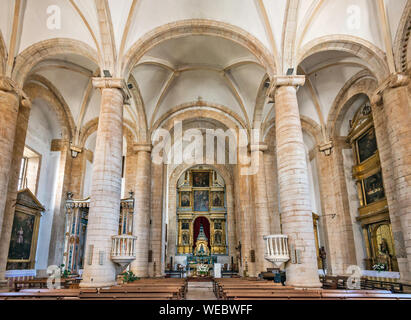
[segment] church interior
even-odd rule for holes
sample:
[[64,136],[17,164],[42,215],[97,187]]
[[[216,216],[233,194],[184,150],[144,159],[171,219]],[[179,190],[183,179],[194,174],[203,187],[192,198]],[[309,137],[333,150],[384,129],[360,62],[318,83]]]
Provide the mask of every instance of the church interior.
[[363,299],[411,299],[411,142],[410,119],[411,92],[410,69],[411,0],[207,0],[0,0],[0,299],[207,299]]

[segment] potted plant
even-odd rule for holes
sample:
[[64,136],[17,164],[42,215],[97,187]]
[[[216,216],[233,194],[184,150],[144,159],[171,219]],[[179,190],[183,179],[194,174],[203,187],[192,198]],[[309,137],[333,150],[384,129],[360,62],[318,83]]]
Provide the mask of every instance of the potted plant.
[[67,279],[71,274],[71,273],[68,269],[64,269],[65,265],[63,264],[61,264],[60,267],[60,277],[63,279]]
[[139,280],[139,276],[138,278],[132,271],[126,271],[121,274],[123,277],[123,283],[129,283],[133,282],[137,280]]

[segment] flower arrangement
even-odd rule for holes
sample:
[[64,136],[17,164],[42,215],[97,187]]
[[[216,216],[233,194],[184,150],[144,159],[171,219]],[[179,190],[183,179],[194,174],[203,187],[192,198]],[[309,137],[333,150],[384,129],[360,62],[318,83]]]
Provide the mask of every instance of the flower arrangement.
[[372,266],[373,270],[374,270],[378,272],[385,271],[387,266],[385,266],[387,265],[382,263],[378,263],[374,265],[373,264],[373,268]]
[[65,265],[63,264],[61,264],[59,268],[60,270],[60,274],[61,278],[65,279],[69,277],[71,274],[71,273],[68,269],[64,269]]
[[123,277],[123,282],[126,283],[134,282],[135,281],[140,279],[131,271],[126,271],[120,275],[124,276]]
[[197,273],[200,275],[204,276],[208,274],[209,269],[208,265],[202,264],[201,264],[197,266]]

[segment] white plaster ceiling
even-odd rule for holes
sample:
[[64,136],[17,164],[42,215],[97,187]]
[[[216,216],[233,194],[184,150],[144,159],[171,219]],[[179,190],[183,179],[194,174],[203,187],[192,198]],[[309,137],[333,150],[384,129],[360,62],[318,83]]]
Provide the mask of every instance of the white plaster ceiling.
[[[264,69],[255,63],[240,64],[225,70],[225,78],[221,71],[228,66],[244,61],[258,61],[251,53],[236,42],[207,35],[178,38],[162,42],[146,53],[139,63],[132,71],[141,92],[148,124],[178,104],[194,100],[201,96],[203,100],[227,106],[241,118],[252,123],[257,92],[265,73]],[[225,23],[249,33],[271,53],[276,49],[281,60],[285,24],[287,20],[288,0],[107,0],[117,56],[123,43],[125,52],[142,37],[157,27],[187,19],[207,19]],[[34,44],[47,39],[62,38],[80,41],[101,52],[107,44],[102,42],[100,21],[95,0],[23,0],[15,46],[17,54]],[[385,50],[377,4],[376,0],[343,0],[335,1],[301,0],[296,17],[296,49],[297,53],[305,44],[320,37],[336,35],[353,36],[369,42],[383,51]],[[367,62],[341,52],[329,51],[311,56],[300,64],[314,87],[322,117],[326,120],[333,101],[345,82],[359,71],[367,67]],[[60,54],[52,57],[53,61],[43,62],[33,70],[44,76],[55,85],[69,105],[75,122],[80,112],[88,77],[100,67],[87,59],[74,55]],[[6,48],[10,48],[15,2],[11,0],[0,0],[0,30]],[[393,42],[407,1],[403,0],[385,0],[391,37]],[[297,91],[301,113],[320,124],[320,118],[311,92],[305,87]],[[61,29],[51,30],[47,25],[49,14],[46,9],[57,4],[61,13]],[[93,93],[85,114],[83,124],[98,116],[100,93]],[[273,105],[266,103],[263,110],[263,119],[270,120],[274,117]],[[132,100],[131,109],[125,113],[125,118],[135,122],[137,109]],[[350,24],[353,7],[358,9],[359,28]],[[62,68],[44,69],[49,64],[53,65],[60,64]]]
[[149,126],[169,110],[181,104],[198,100],[199,96],[204,101],[222,105],[229,108],[245,121],[252,119],[258,90],[265,73],[264,68],[259,65],[256,58],[246,49],[235,42],[211,36],[188,36],[166,41],[151,49],[140,61],[132,72],[137,83],[143,99]]

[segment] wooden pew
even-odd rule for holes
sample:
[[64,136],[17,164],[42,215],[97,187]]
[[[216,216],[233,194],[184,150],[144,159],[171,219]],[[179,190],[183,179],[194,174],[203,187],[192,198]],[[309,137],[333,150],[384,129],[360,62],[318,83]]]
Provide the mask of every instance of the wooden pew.
[[110,289],[103,289],[99,290],[93,289],[88,289],[80,290],[78,297],[81,299],[92,300],[177,300],[177,294],[173,292],[169,292],[164,290],[154,290],[156,289],[148,290],[129,290],[127,291],[116,288],[112,288]]
[[156,289],[167,290],[170,292],[178,292],[179,299],[185,299],[187,289],[186,286],[181,285],[163,284],[152,284],[147,283],[143,284],[125,284],[121,286],[126,289],[126,290],[135,288],[135,290],[142,289],[148,289],[146,290],[152,289]]
[[58,290],[38,289],[24,289],[17,292],[10,292],[0,293],[0,300],[78,300],[78,290],[62,289]]
[[[13,282],[14,290],[16,292],[20,290],[20,286],[25,286],[29,288],[47,288],[47,282],[48,278],[38,278],[36,279],[25,280],[15,281]],[[60,279],[60,286],[67,289],[72,288],[80,283],[81,279],[79,278],[69,278],[65,279]]]

